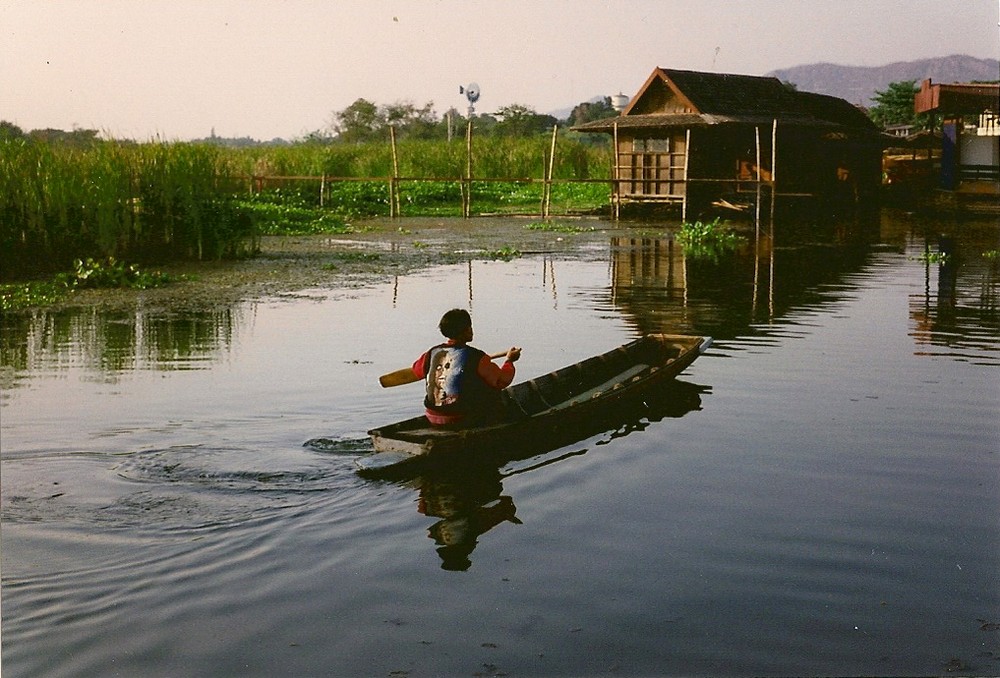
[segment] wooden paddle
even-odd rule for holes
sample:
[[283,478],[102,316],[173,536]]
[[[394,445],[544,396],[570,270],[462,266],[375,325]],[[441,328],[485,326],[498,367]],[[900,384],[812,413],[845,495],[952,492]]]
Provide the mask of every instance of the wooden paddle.
[[[414,374],[412,368],[408,367],[389,373],[383,375],[379,377],[379,383],[384,388],[407,384],[423,380]],[[489,355],[490,359],[495,359],[503,357],[507,355],[508,351],[497,352]]]

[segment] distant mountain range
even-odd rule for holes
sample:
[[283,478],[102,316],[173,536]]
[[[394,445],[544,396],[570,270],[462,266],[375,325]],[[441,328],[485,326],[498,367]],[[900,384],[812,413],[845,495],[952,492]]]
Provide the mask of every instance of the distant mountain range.
[[981,81],[997,81],[1000,77],[1000,60],[982,59],[964,55],[952,55],[944,57],[894,63],[877,67],[857,67],[823,63],[797,66],[773,71],[765,74],[796,85],[799,90],[835,96],[855,104],[870,106],[877,91],[885,91],[891,82],[914,80],[919,85],[924,79],[931,78],[934,82],[943,83]]

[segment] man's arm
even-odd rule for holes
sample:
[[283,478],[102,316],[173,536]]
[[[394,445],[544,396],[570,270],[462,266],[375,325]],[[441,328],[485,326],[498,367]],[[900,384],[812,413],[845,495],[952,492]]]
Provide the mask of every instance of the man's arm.
[[425,352],[413,363],[412,368],[414,375],[420,379],[424,379],[426,375],[425,371],[425,367],[427,355],[428,352]]
[[516,372],[514,364],[509,358],[499,368],[487,355],[482,358],[477,369],[478,375],[491,387],[499,390],[504,388],[509,385],[513,380]]

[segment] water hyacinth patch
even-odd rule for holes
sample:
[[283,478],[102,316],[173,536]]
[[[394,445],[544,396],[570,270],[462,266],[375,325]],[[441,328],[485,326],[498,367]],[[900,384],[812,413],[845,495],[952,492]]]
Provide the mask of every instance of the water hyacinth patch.
[[675,236],[676,240],[683,245],[685,254],[697,258],[717,259],[721,254],[735,250],[747,241],[744,237],[736,233],[728,223],[717,218],[710,222],[685,222]]

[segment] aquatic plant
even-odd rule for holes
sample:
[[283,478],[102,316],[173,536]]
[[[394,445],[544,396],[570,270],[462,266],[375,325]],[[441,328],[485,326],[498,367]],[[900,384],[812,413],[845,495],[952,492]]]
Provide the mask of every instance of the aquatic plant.
[[685,254],[697,258],[712,258],[717,259],[722,253],[734,250],[746,242],[746,238],[736,233],[728,223],[717,218],[710,222],[685,222],[675,236],[676,240],[683,245]]
[[50,305],[60,300],[76,289],[113,288],[146,289],[162,286],[183,279],[155,271],[142,270],[139,266],[110,258],[100,260],[89,258],[75,261],[72,270],[56,274],[52,280],[0,285],[0,310],[9,311]]
[[340,234],[353,232],[353,228],[346,222],[344,217],[327,209],[308,204],[298,192],[276,189],[262,193],[256,193],[236,200],[240,209],[254,220],[257,233],[266,235]]
[[10,284],[0,284],[0,311],[6,312],[34,307],[51,305],[64,297],[68,291],[66,287],[53,281],[33,281],[24,283]]
[[143,271],[136,265],[116,260],[113,256],[103,260],[88,258],[84,260],[77,259],[71,272],[56,274],[55,283],[69,289],[88,288],[121,288],[144,289],[162,286],[173,281],[171,277],[158,271]]
[[573,234],[577,233],[590,232],[594,231],[595,227],[585,227],[580,225],[555,222],[532,222],[524,226],[524,230],[529,230],[564,233]]
[[509,246],[505,246],[496,250],[483,250],[479,252],[479,256],[484,259],[491,260],[497,260],[510,261],[515,258],[519,258],[522,254],[520,251],[513,247]]
[[950,256],[947,252],[933,251],[926,251],[916,258],[920,261],[927,263],[945,264],[949,261]]

